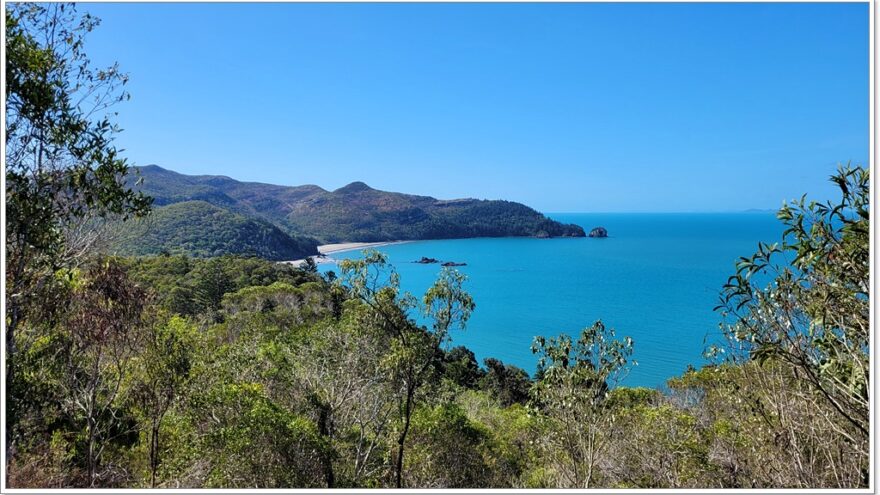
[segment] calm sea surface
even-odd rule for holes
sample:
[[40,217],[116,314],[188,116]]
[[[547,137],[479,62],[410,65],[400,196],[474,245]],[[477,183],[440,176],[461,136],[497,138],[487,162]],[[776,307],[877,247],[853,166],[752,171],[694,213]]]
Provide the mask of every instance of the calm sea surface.
[[[719,315],[713,311],[721,287],[733,271],[736,258],[754,253],[757,241],[778,242],[784,229],[772,213],[737,213],[733,214],[549,214],[553,219],[582,226],[587,231],[599,225],[608,229],[609,238],[544,239],[511,238],[423,241],[380,247],[400,274],[402,288],[420,297],[440,272],[440,265],[411,263],[423,256],[468,264],[458,269],[470,277],[466,286],[478,304],[466,330],[453,333],[453,344],[468,346],[481,362],[484,357],[494,357],[534,373],[536,360],[529,347],[535,335],[575,334],[599,319],[616,330],[619,336],[628,335],[635,340],[634,358],[638,363],[623,383],[632,386],[660,387],[667,378],[683,373],[688,364],[700,365],[706,342],[717,339]],[[336,259],[361,257],[359,250],[331,255]],[[334,264],[321,264],[321,271],[338,269]]]

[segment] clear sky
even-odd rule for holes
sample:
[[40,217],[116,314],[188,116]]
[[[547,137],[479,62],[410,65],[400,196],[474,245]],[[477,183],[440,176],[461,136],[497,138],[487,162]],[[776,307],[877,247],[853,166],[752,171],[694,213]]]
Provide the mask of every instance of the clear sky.
[[120,145],[135,165],[156,164],[182,173],[227,175],[237,179],[291,185],[314,183],[330,190],[359,179],[377,188],[446,198],[469,197],[518,200],[543,211],[730,211],[781,206],[782,200],[808,193],[825,198],[833,192],[826,180],[839,162],[867,163],[869,152],[869,4],[138,4],[80,4],[104,21],[88,38],[87,50],[96,63],[118,62],[131,76],[132,100],[119,106]]

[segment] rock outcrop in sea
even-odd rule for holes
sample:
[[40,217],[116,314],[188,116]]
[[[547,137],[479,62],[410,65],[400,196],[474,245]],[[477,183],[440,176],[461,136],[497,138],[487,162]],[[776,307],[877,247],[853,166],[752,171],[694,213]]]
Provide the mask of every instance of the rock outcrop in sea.
[[412,263],[423,264],[432,264],[441,263],[441,266],[448,267],[466,266],[467,264],[462,262],[458,262],[450,261],[442,262],[439,260],[434,258],[422,256],[420,260],[414,261]]
[[598,238],[604,238],[608,236],[608,234],[607,230],[603,227],[595,227],[590,231],[588,235],[589,237]]

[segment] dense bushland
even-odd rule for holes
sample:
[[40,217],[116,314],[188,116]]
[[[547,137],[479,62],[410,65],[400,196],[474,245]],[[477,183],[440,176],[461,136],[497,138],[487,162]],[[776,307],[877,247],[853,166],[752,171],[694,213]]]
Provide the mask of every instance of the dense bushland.
[[[398,277],[379,252],[342,264],[338,277],[253,258],[194,259],[183,256],[96,258],[56,274],[59,303],[52,319],[33,316],[20,326],[9,390],[9,430],[15,446],[8,467],[10,486],[327,487],[865,487],[868,473],[867,355],[867,294],[858,289],[867,272],[857,240],[867,242],[863,204],[850,201],[845,208],[784,209],[779,215],[795,229],[803,228],[824,252],[809,251],[804,239],[760,250],[754,258],[745,258],[723,294],[726,343],[713,350],[725,359],[671,380],[663,391],[617,386],[638,346],[599,322],[572,336],[536,337],[533,348],[540,363],[535,377],[491,358],[480,365],[469,350],[449,343],[474,308],[462,275],[446,268],[422,299],[400,291]],[[784,265],[770,288],[749,290],[748,274],[773,267],[759,260],[790,250],[801,255],[796,272]],[[847,202],[867,193],[867,175],[861,169],[843,170]],[[805,327],[781,333],[795,316]],[[427,317],[427,327],[415,324],[417,313]],[[803,211],[817,213],[807,224]]]
[[536,337],[532,347],[539,364],[536,376],[492,358],[478,364],[472,351],[451,345],[479,304],[469,296],[464,276],[446,268],[422,298],[401,291],[399,278],[380,252],[368,252],[363,260],[342,262],[338,274],[319,275],[312,265],[296,268],[261,259],[226,256],[203,259],[171,254],[120,259],[93,254],[116,222],[147,214],[151,203],[125,180],[129,168],[112,147],[113,124],[92,117],[126,94],[118,92],[126,78],[115,68],[94,72],[81,50],[81,38],[96,22],[60,4],[15,4],[6,11],[7,47],[6,394],[6,480],[11,487],[713,487],[867,487],[869,470],[869,178],[866,169],[844,167],[832,178],[841,189],[836,203],[795,202],[778,213],[790,230],[778,245],[759,245],[756,255],[742,258],[720,296],[721,339],[711,350],[713,364],[671,379],[662,391],[620,386],[639,345],[600,322],[556,336]]
[[122,255],[147,255],[167,252],[202,257],[220,256],[230,254],[245,256],[257,256],[270,260],[295,260],[318,254],[316,240],[299,236],[291,236],[265,220],[248,218],[202,201],[189,201],[158,208],[149,217],[136,221],[118,223],[115,227],[115,236],[109,250]]

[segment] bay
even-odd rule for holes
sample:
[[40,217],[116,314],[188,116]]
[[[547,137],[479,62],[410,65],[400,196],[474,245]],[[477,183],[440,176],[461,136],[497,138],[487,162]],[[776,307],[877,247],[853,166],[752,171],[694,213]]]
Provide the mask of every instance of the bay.
[[[707,343],[718,340],[720,315],[712,309],[717,305],[720,288],[734,271],[734,261],[755,251],[758,242],[778,242],[784,229],[772,213],[748,213],[642,214],[634,213],[559,213],[547,215],[557,220],[582,226],[587,231],[600,225],[608,230],[608,238],[485,238],[410,242],[380,247],[400,274],[402,288],[420,297],[441,271],[440,265],[412,263],[423,256],[468,264],[457,268],[469,277],[466,287],[476,301],[476,308],[466,330],[453,333],[453,345],[463,345],[474,351],[479,361],[492,356],[534,373],[537,360],[529,349],[535,335],[551,336],[566,333],[575,336],[581,329],[600,319],[620,336],[631,336],[635,342],[634,358],[638,363],[622,383],[631,386],[660,387],[668,378],[682,374],[689,364],[699,366],[705,362],[702,355]],[[334,260],[363,256],[359,250],[332,254]],[[333,263],[320,264],[321,271],[339,270]]]

